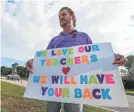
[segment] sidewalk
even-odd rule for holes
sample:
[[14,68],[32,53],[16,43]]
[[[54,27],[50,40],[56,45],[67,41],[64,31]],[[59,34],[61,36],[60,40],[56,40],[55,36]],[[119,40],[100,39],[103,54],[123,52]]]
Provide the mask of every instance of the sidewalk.
[[1,80],[7,82],[21,86],[26,87],[27,85],[27,81],[25,80],[19,80],[21,81],[13,80],[7,80],[6,77],[1,77],[0,80],[1,82]]

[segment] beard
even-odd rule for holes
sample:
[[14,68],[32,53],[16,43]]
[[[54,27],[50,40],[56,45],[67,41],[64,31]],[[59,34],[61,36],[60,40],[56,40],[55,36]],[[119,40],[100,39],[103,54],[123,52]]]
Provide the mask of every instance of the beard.
[[60,22],[60,26],[63,27],[64,27],[71,22],[68,21],[70,20],[63,20],[63,22]]
[[62,27],[66,26],[66,23],[60,23],[61,28]]

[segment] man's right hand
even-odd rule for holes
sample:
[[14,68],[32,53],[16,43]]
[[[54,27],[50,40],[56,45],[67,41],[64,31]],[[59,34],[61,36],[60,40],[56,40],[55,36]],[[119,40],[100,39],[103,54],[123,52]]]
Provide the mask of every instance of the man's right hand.
[[31,59],[27,61],[26,66],[26,71],[28,72],[32,72],[33,64],[33,59]]

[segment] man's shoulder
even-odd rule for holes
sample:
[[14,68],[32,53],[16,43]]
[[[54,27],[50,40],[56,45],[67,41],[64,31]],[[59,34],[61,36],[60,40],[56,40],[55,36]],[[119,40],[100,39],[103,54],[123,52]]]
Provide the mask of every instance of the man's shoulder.
[[92,41],[90,37],[87,33],[83,32],[78,32],[79,35],[82,35],[80,36],[86,40],[86,44],[91,44],[92,42]]
[[89,37],[89,36],[86,32],[78,31],[77,34],[85,37]]
[[51,40],[53,41],[61,37],[58,35],[54,36],[53,36]]
[[[89,36],[86,32],[78,31],[75,33],[84,37],[89,37]],[[64,35],[61,35],[61,33],[57,35],[52,38],[52,40],[56,40],[60,38],[60,37]]]

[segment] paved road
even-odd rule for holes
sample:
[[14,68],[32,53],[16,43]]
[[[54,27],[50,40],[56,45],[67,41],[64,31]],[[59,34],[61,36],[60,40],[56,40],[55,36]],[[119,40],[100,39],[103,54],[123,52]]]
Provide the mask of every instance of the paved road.
[[27,86],[27,81],[25,80],[19,80],[21,81],[16,80],[12,81],[13,80],[7,80],[6,77],[0,77],[0,80],[14,84],[25,87]]
[[[129,106],[131,106],[127,108],[125,107],[120,107],[122,108],[118,107],[109,107],[108,109],[114,110],[112,111],[115,112],[134,112],[134,96],[127,95],[129,103]],[[15,84],[26,87],[27,85],[27,81],[24,80],[18,81],[6,80],[6,79],[2,77],[3,78],[0,78],[1,79],[4,81]],[[105,109],[108,107],[104,107]]]
[[[134,96],[128,95],[127,94],[129,105],[131,107],[126,108],[128,107],[111,107],[108,109],[112,109],[113,111],[114,112],[134,112]],[[106,106],[106,108],[107,108],[107,107]]]

